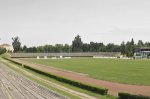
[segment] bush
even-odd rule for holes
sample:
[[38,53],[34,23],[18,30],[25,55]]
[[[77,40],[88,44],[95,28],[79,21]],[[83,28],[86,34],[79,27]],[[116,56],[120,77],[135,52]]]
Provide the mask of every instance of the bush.
[[[52,74],[48,73],[44,71],[42,71],[36,68],[36,69],[30,66],[28,66],[24,64],[24,68],[26,68],[38,73],[49,77],[61,82],[67,83],[67,84],[81,88],[95,93],[103,95],[106,95],[108,91],[108,89],[102,88],[96,86],[90,85],[75,81],[62,77]],[[12,62],[17,64],[22,65],[22,64],[11,59],[9,58],[7,58],[3,57],[6,59]]]
[[5,57],[1,57],[12,62],[19,65],[23,65],[21,63],[17,62]]
[[6,52],[6,49],[4,48],[0,48],[0,55]]
[[119,98],[120,99],[150,99],[150,97],[141,95],[134,95],[127,93],[120,93],[118,94]]

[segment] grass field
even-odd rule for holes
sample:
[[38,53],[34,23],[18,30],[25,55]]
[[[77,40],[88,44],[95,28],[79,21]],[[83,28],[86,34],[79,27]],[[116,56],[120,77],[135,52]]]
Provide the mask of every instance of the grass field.
[[49,59],[46,60],[42,59],[39,60],[35,59],[28,59],[28,61],[51,66],[61,68],[67,70],[83,73],[93,78],[110,81],[115,82],[132,84],[145,85],[150,85],[150,60],[131,60],[113,59],[102,59],[84,58],[73,58],[71,59],[59,59],[55,60]]

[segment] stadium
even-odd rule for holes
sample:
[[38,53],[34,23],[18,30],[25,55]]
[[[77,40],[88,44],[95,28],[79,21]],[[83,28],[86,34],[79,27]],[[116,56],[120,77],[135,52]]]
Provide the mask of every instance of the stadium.
[[150,0],[0,0],[0,99],[150,99],[150,38]]

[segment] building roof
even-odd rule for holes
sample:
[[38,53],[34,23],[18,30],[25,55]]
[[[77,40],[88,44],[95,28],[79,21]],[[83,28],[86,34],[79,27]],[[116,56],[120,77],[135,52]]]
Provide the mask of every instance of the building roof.
[[134,50],[134,52],[138,52],[145,51],[150,51],[150,47],[136,47]]
[[150,47],[142,47],[139,49],[150,49]]
[[4,47],[8,46],[7,47],[12,46],[8,44],[3,44],[1,45],[0,46],[2,47],[6,46]]

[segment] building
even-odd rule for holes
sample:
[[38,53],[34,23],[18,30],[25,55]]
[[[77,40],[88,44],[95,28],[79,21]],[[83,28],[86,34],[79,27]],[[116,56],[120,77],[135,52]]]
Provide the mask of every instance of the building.
[[137,59],[150,59],[150,47],[143,47],[141,48],[136,48],[134,54],[134,58]]
[[7,44],[3,44],[1,45],[0,46],[1,48],[5,48],[7,52],[13,52],[14,50],[12,45]]

